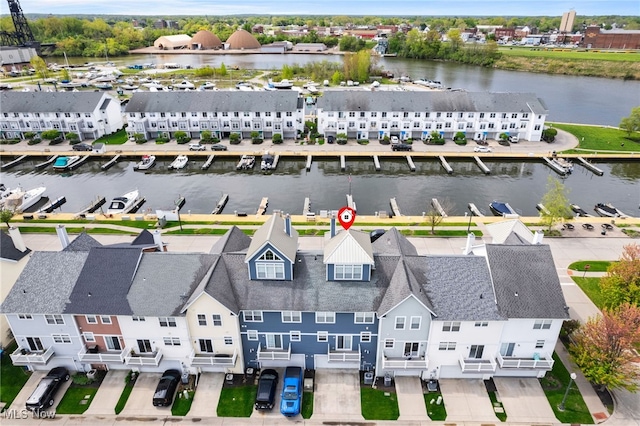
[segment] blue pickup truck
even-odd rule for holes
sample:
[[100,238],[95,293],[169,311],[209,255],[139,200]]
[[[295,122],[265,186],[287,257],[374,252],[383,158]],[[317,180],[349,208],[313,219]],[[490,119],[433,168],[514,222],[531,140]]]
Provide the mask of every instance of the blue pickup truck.
[[303,390],[302,388],[303,380],[302,367],[287,367],[284,374],[283,387],[280,410],[283,415],[290,417],[300,414],[301,410]]

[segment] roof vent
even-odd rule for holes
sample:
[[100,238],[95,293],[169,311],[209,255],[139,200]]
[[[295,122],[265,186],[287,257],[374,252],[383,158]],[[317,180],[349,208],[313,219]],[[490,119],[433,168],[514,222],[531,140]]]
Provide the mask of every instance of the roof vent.
[[92,296],[91,292],[88,292],[88,297],[91,297]]
[[483,299],[483,294],[480,294],[480,299]]
[[517,298],[518,296],[518,292],[515,292],[514,294]]

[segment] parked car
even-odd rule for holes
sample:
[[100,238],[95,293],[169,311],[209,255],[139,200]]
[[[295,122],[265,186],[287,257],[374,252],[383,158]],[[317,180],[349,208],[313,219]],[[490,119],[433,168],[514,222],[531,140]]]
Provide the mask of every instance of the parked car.
[[509,142],[514,143],[518,143],[519,139],[519,137],[517,136],[509,136]]
[[375,229],[377,230],[370,231],[370,242],[372,243],[374,242],[382,236],[385,232],[385,230],[383,229]]
[[392,150],[395,151],[412,151],[412,145],[401,143],[397,143],[399,144],[392,145]]
[[171,406],[173,402],[174,396],[181,377],[181,372],[175,369],[171,369],[164,372],[156,388],[153,398],[153,406]]
[[396,136],[391,136],[390,141],[392,145],[395,145],[400,143],[399,138]]
[[290,417],[298,415],[300,413],[302,404],[302,367],[286,367],[283,383],[282,397],[280,407],[281,413],[285,416]]
[[329,135],[328,137],[327,135],[327,143],[329,144],[333,144],[335,140],[335,137],[333,135]]
[[61,136],[58,136],[53,139],[49,141],[49,145],[56,145],[62,143],[63,139]]
[[228,148],[224,145],[220,144],[214,144],[211,146],[211,150],[216,151],[226,151],[227,149]]
[[255,408],[258,410],[273,410],[278,380],[278,373],[272,369],[266,369],[261,372],[258,383],[258,387],[255,402]]
[[92,151],[92,149],[93,149],[91,145],[84,143],[79,143],[74,145],[73,146],[73,150],[78,151]]
[[69,372],[66,367],[55,367],[39,382],[36,388],[29,397],[26,402],[26,409],[34,412],[38,412],[53,405],[55,396],[62,384],[64,382],[68,381],[70,377]]
[[478,146],[474,148],[474,152],[487,153],[488,153],[492,152],[491,148],[486,146]]
[[203,145],[199,143],[191,143],[193,144],[189,144],[189,150],[192,151],[202,151],[206,150],[206,147]]

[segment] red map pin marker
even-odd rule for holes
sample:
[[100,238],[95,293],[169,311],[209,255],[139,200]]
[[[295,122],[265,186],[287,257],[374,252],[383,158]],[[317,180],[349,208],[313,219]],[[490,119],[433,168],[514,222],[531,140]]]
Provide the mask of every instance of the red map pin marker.
[[351,227],[355,220],[356,212],[352,208],[345,206],[339,210],[338,215],[338,219],[342,227],[347,230]]

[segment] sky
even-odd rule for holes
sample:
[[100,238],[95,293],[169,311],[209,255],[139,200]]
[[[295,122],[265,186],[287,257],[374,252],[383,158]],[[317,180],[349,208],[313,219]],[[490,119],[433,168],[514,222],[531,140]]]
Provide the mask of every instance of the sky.
[[[82,14],[105,15],[109,14],[126,15],[223,15],[250,14],[283,15],[352,15],[399,16],[561,16],[563,12],[575,9],[578,15],[586,16],[609,15],[640,16],[640,0],[606,0],[584,1],[546,0],[415,0],[274,0],[67,0],[19,0],[24,13],[40,13],[60,15]],[[0,0],[0,13],[8,14],[8,7],[5,0]]]

